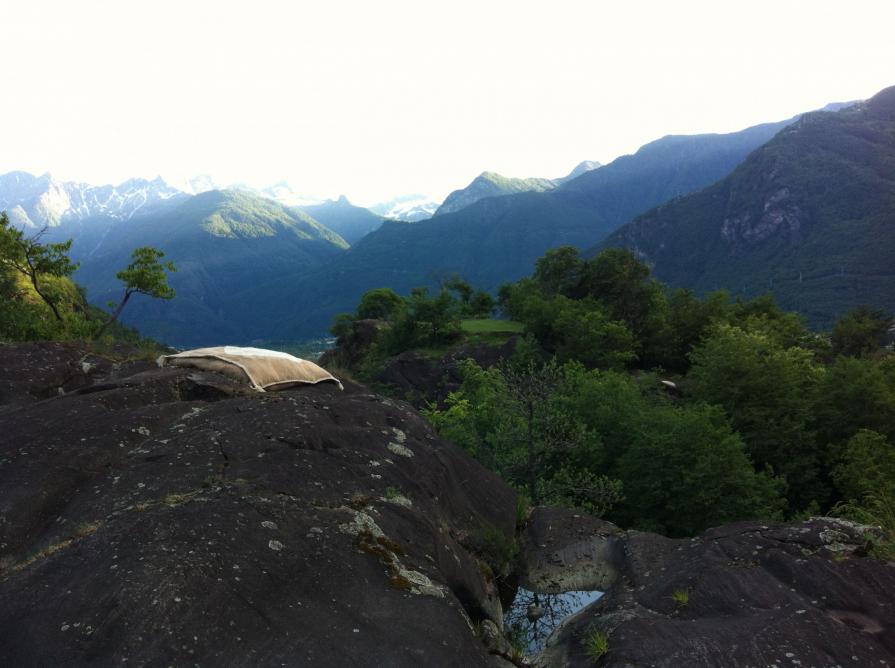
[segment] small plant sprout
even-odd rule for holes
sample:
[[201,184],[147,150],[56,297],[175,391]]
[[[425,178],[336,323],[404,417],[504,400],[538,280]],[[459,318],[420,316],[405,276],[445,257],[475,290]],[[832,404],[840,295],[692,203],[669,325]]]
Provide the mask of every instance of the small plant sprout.
[[585,633],[584,642],[585,652],[590,659],[595,663],[601,658],[609,652],[609,635],[595,627],[594,625],[590,625]]
[[689,602],[689,591],[685,589],[673,591],[672,598],[679,607],[686,607]]

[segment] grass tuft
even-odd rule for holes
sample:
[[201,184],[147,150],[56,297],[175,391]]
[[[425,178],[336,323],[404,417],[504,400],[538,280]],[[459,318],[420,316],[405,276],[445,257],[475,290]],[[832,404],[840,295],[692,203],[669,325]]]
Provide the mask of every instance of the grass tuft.
[[585,652],[590,659],[595,663],[601,658],[607,654],[609,650],[609,635],[592,625],[586,630],[584,641]]
[[679,607],[686,607],[689,602],[689,590],[677,590],[672,593],[672,598]]

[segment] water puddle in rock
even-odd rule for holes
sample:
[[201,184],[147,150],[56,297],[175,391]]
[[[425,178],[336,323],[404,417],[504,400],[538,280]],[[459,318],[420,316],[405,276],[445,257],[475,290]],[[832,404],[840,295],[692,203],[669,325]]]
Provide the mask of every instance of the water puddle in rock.
[[604,594],[600,591],[571,591],[559,594],[537,594],[520,587],[511,606],[505,615],[504,622],[507,636],[520,648],[525,648],[525,654],[533,654],[543,649],[547,638],[562,621],[598,599]]

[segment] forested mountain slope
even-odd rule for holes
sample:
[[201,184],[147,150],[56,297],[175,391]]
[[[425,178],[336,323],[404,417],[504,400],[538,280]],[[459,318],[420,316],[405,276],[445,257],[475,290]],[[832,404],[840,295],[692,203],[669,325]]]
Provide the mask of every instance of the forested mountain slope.
[[837,315],[862,302],[895,311],[895,259],[895,86],[862,103],[838,112],[808,114],[759,149],[724,180],[701,192],[660,206],[617,231],[602,245],[629,247],[654,266],[656,277],[671,284],[707,291],[723,287],[744,297],[771,291],[785,308],[801,311],[813,325],[827,327]]
[[[174,345],[197,345],[218,342],[244,341],[251,324],[248,315],[237,307],[239,293],[260,284],[277,285],[284,275],[318,265],[347,248],[344,239],[298,210],[287,208],[271,200],[236,191],[210,191],[196,196],[157,215],[136,219],[112,228],[101,249],[85,260],[75,278],[87,287],[90,300],[100,304],[119,297],[115,272],[127,265],[131,251],[138,246],[152,246],[164,251],[178,268],[169,281],[178,295],[170,302],[135,299],[124,316],[125,321],[139,326],[141,332]],[[276,303],[274,310],[292,310],[293,304]]]

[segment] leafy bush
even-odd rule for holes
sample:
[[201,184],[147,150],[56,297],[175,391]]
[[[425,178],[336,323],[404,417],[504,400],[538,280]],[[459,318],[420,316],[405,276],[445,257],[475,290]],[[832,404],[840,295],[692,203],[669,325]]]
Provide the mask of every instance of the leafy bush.
[[862,306],[851,310],[834,323],[831,339],[833,352],[837,354],[858,357],[866,357],[878,353],[885,342],[887,333],[893,322],[893,318],[882,311],[868,306]]
[[688,375],[694,397],[705,402],[722,406],[742,438],[749,456],[758,467],[768,466],[784,476],[789,486],[788,495],[791,510],[800,510],[813,499],[826,499],[829,493],[821,477],[821,453],[816,441],[812,420],[824,371],[815,363],[811,352],[798,346],[782,347],[771,335],[722,323],[692,354],[693,367]]

